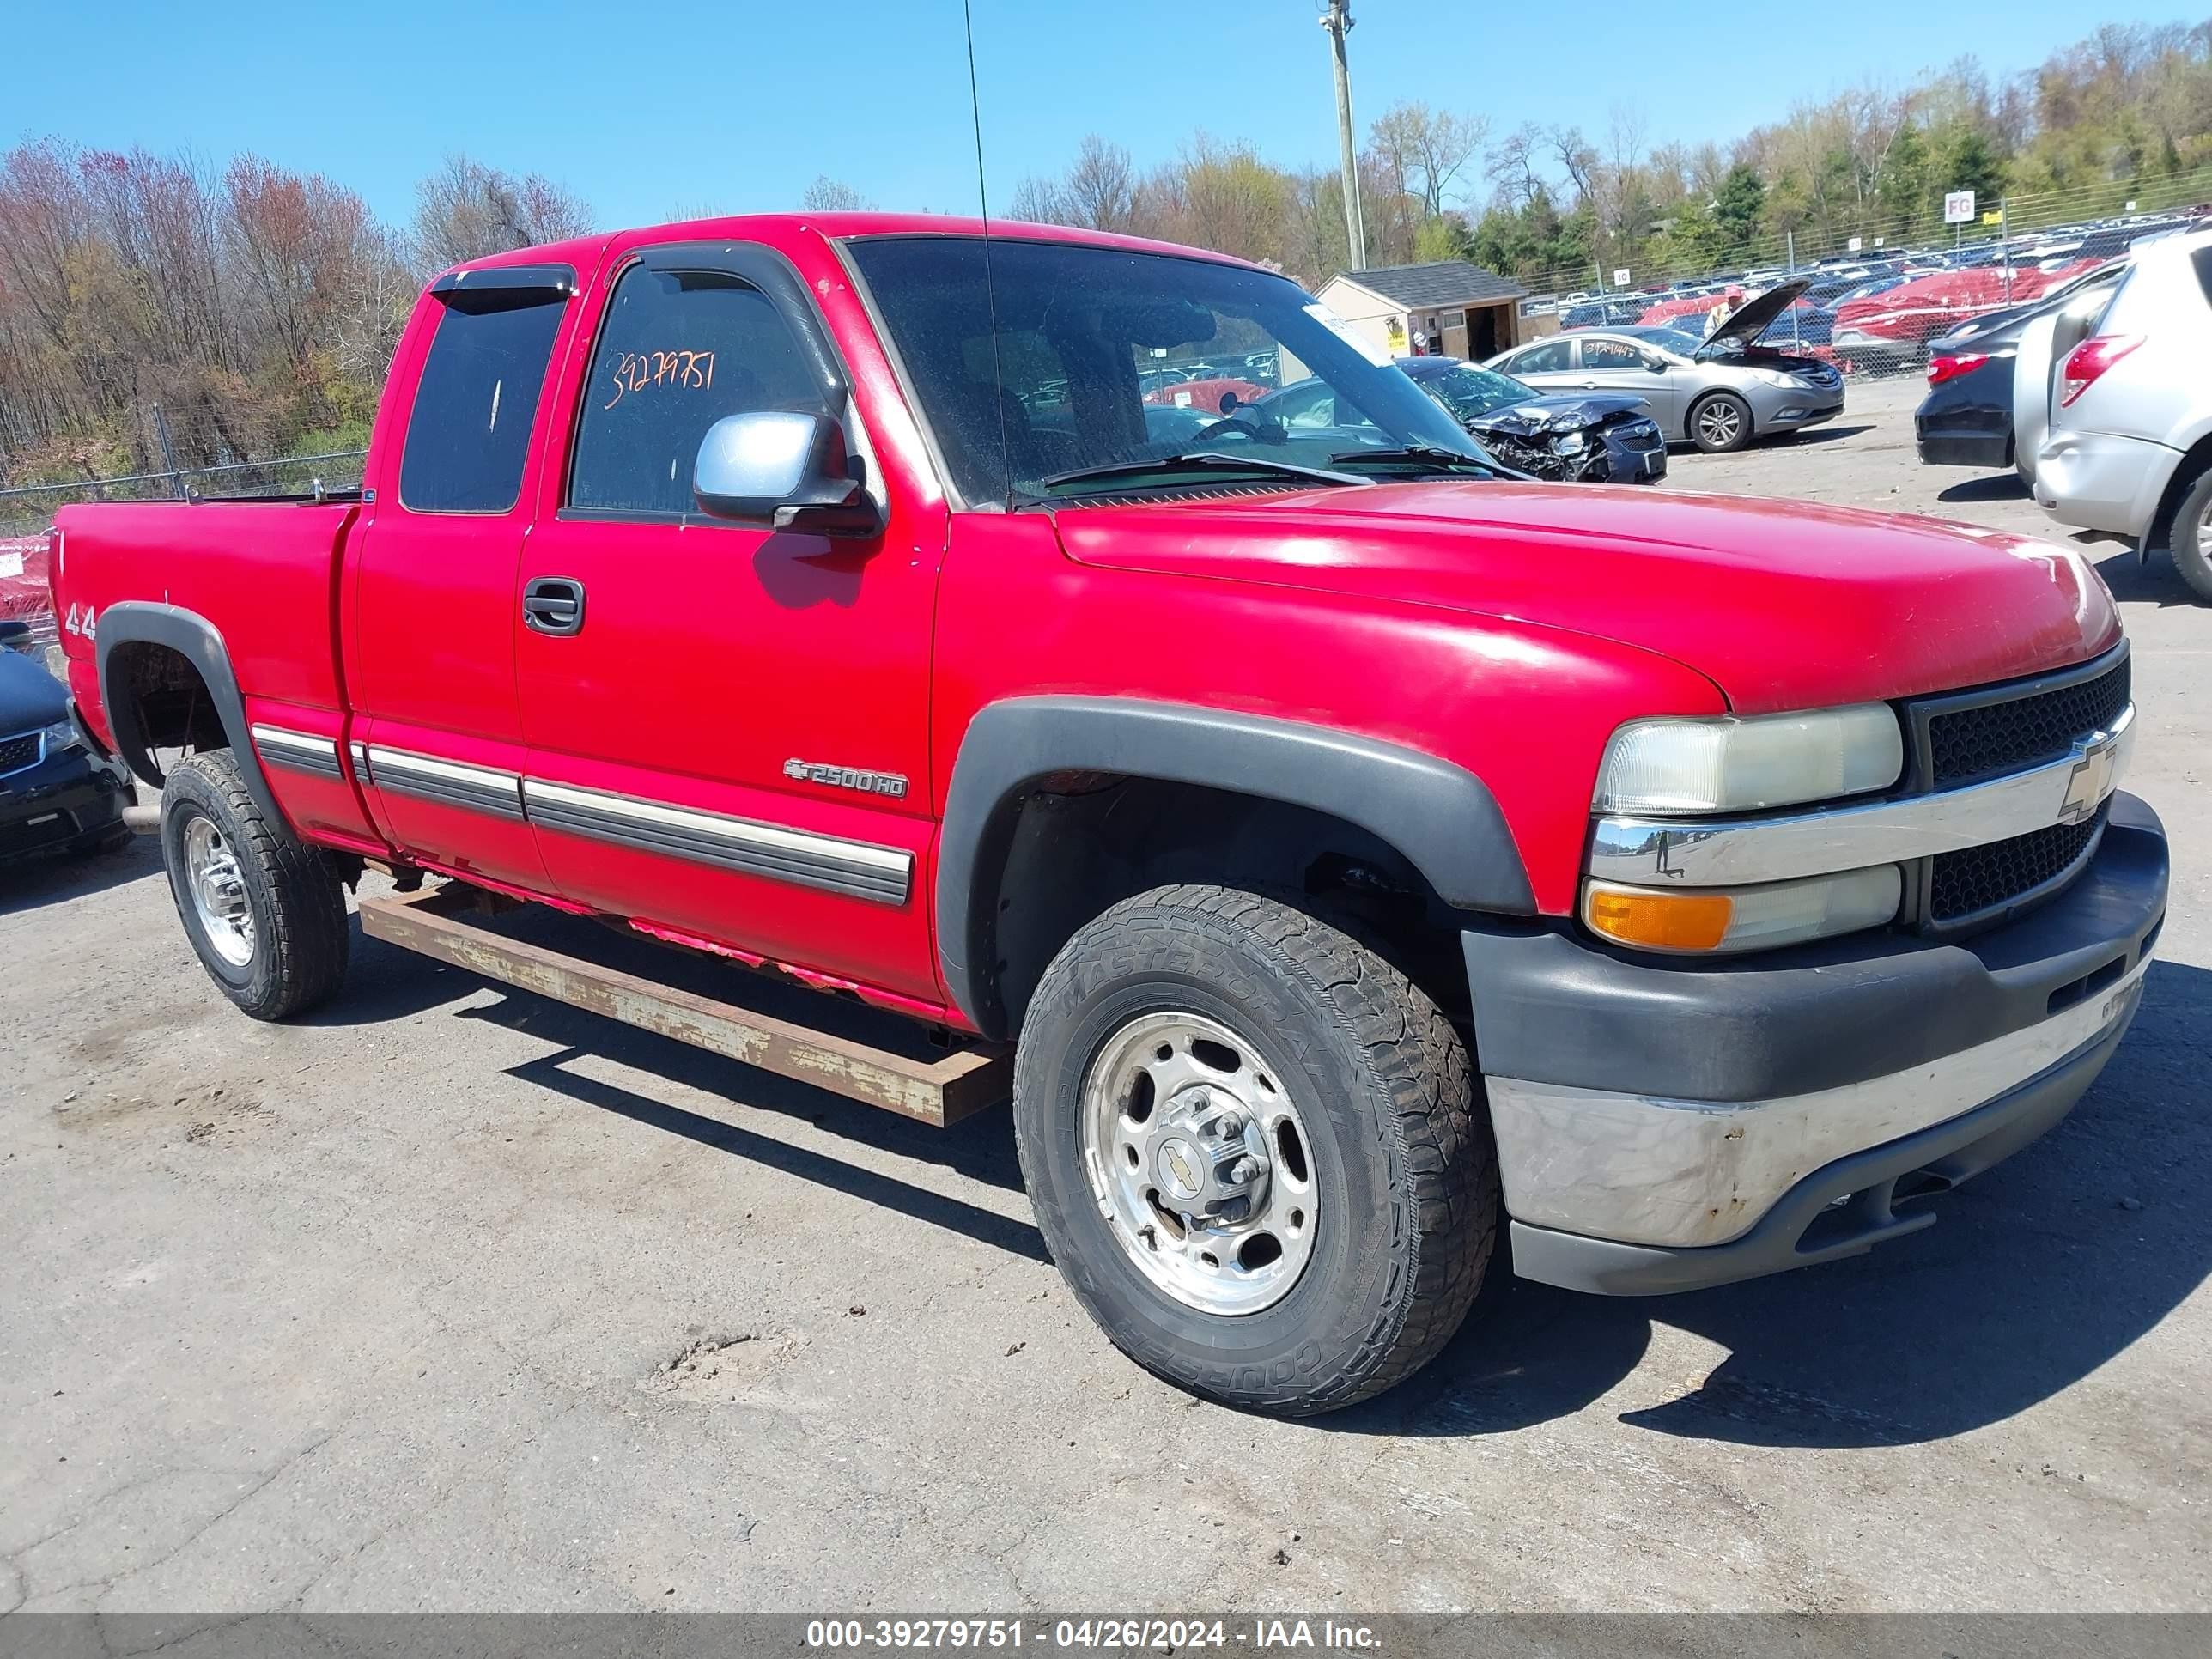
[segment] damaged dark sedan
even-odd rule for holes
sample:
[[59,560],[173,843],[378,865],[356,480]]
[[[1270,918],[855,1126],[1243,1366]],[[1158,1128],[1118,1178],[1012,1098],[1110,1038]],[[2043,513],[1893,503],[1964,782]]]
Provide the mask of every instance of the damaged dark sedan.
[[[1515,472],[1550,481],[1652,483],[1665,477],[1668,462],[1665,438],[1647,402],[1631,394],[1597,392],[1547,395],[1509,376],[1455,358],[1425,356],[1396,358],[1396,364],[1471,434],[1496,461]],[[1303,379],[1255,401],[1253,415],[1295,434],[1325,429],[1342,431],[1347,441],[1370,423],[1357,409],[1340,408],[1335,390],[1323,379]]]
[[1647,400],[1627,393],[1595,392],[1547,394],[1497,371],[1446,356],[1398,358],[1398,366],[1496,457],[1508,465],[1543,479],[1565,482],[1655,483],[1667,476],[1666,441]]

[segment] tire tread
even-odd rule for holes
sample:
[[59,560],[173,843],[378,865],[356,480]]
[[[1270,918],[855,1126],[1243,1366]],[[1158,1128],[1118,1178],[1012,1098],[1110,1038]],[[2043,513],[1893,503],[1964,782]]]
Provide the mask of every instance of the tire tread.
[[[1389,1172],[1393,1259],[1401,1264],[1376,1306],[1373,1322],[1353,1358],[1328,1377],[1240,1388],[1225,1403],[1295,1417],[1336,1410],[1384,1392],[1429,1363],[1455,1333],[1473,1304],[1495,1250],[1499,1208],[1494,1155],[1475,1114],[1475,1082],[1465,1044],[1447,1015],[1395,967],[1337,928],[1282,900],[1225,886],[1191,884],[1158,888],[1125,900],[1077,931],[1048,970],[1030,1007],[1070,994],[1085,963],[1109,962],[1151,934],[1186,943],[1192,929],[1241,931],[1271,947],[1358,1045],[1372,1082],[1386,1102],[1377,1150]],[[1174,1376],[1177,1384],[1224,1397],[1189,1377]],[[1025,1170],[1034,1150],[1021,1145]]]

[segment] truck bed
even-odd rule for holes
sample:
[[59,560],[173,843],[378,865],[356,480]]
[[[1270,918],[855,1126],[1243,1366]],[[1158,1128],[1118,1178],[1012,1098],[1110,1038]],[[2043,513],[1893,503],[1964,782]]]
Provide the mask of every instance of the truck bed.
[[337,579],[344,542],[360,507],[357,496],[274,498],[192,502],[93,503],[64,507],[58,516],[60,545],[53,562],[52,582],[73,693],[97,734],[112,739],[97,678],[95,640],[99,617],[117,602],[178,604],[204,614],[222,639],[239,679],[263,697],[305,708],[338,710],[343,703],[337,650]]

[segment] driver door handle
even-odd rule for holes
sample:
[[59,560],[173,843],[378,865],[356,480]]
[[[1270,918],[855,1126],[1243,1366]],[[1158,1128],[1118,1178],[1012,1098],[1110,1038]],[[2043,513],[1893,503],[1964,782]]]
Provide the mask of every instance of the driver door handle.
[[574,635],[582,629],[585,614],[585,590],[580,581],[552,576],[530,579],[526,584],[522,605],[526,626],[542,634],[557,636]]

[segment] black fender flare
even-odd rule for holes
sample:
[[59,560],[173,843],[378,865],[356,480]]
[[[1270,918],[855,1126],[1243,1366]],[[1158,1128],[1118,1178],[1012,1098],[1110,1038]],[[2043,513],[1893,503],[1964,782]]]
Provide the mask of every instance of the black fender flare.
[[145,643],[175,650],[192,665],[202,678],[226,733],[243,780],[263,816],[274,825],[290,823],[276,803],[252,743],[244,705],[222,638],[211,622],[194,612],[164,603],[122,600],[99,612],[94,636],[98,683],[117,753],[135,776],[157,788],[166,782],[138,725],[135,703],[116,696],[110,668],[114,650],[124,644]]
[[953,1003],[986,1035],[1004,1036],[1006,1019],[990,970],[996,954],[996,907],[975,890],[983,872],[1004,863],[1023,802],[1039,781],[1060,772],[1089,771],[1198,785],[1316,810],[1364,828],[1406,856],[1448,904],[1469,910],[1532,916],[1537,908],[1520,852],[1494,797],[1479,777],[1449,761],[1402,745],[1307,723],[1191,705],[1118,697],[1040,696],[991,702],[975,714],[957,751],[941,830],[935,880],[937,951],[945,988]]

